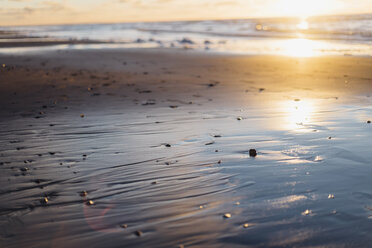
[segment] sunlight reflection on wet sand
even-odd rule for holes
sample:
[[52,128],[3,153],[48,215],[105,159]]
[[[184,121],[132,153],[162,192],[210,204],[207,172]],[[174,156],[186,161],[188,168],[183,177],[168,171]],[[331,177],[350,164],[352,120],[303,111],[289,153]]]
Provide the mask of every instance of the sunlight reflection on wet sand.
[[283,110],[285,116],[283,120],[282,126],[288,130],[299,131],[304,131],[304,125],[311,123],[313,114],[317,111],[312,100],[308,99],[304,100],[297,99],[295,100],[289,100],[279,103]]

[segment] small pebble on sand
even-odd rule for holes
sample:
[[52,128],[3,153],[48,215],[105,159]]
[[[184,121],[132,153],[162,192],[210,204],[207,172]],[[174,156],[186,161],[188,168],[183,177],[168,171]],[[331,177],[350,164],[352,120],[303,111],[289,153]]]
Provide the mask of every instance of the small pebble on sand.
[[303,212],[302,213],[303,216],[306,216],[311,214],[312,212],[312,211],[308,209]]
[[257,155],[257,151],[254,149],[250,149],[249,152],[249,156],[252,157],[256,157]]
[[329,194],[328,197],[328,199],[334,199],[336,197],[332,194]]
[[243,223],[243,228],[247,228],[251,226],[247,223],[245,223],[244,225]]
[[371,124],[371,121],[369,120],[366,122],[369,124]]
[[81,197],[84,197],[88,195],[87,191],[82,191],[79,193]]
[[29,170],[27,167],[24,167],[20,168],[20,171],[25,172]]
[[119,226],[122,228],[125,229],[129,226],[127,224],[123,224]]
[[227,219],[232,217],[233,216],[229,213],[227,213],[222,216]]
[[86,116],[84,114],[80,114],[80,117],[83,118]]
[[241,117],[237,117],[238,122],[239,121],[243,120],[243,118]]
[[47,197],[44,197],[41,201],[42,204],[47,204],[49,200],[48,199]]
[[91,205],[89,206],[94,205],[94,202],[92,200],[88,200],[90,201],[87,201],[87,205]]
[[169,147],[168,148],[172,146],[169,144],[165,144],[165,147]]
[[143,235],[144,234],[140,231],[138,230],[134,232],[135,235],[139,237]]

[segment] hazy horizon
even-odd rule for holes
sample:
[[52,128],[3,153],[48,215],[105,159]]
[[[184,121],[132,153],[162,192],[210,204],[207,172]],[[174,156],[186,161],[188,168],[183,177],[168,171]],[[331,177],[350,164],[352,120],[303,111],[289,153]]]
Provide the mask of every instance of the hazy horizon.
[[29,0],[0,0],[3,7],[0,8],[0,19],[3,26],[42,25],[85,24],[110,23],[137,22],[189,21],[204,20],[244,19],[259,18],[275,18],[292,17],[305,18],[311,16],[346,15],[367,14],[372,13],[372,1],[364,0],[358,2],[358,4],[348,2],[347,0],[318,0],[314,1],[296,0],[251,0],[247,1],[239,0],[220,0],[216,1],[208,0],[201,1],[191,0],[186,4],[179,0],[93,0],[89,1],[85,0],[76,1],[68,0],[53,1]]

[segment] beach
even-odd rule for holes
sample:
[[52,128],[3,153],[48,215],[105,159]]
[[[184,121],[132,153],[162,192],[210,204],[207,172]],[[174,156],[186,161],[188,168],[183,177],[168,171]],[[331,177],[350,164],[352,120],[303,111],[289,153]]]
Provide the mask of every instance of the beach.
[[25,53],[0,53],[0,128],[1,132],[0,157],[0,247],[312,247],[369,247],[372,241],[370,234],[372,226],[372,190],[370,186],[371,165],[372,111],[372,61],[371,57],[339,56],[297,57],[264,55],[252,56],[197,52],[192,50],[155,48],[111,49],[90,49],[36,50]]

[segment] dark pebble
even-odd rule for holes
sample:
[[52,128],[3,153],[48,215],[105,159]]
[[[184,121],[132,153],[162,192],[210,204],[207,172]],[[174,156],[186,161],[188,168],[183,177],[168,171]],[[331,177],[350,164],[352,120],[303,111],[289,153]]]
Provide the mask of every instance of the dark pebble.
[[48,203],[48,201],[49,201],[47,197],[44,197],[44,198],[40,200],[41,204],[45,204],[44,205]]
[[87,191],[82,191],[78,194],[82,197],[84,197],[88,195]]
[[250,149],[249,152],[250,157],[256,157],[257,155],[257,151],[254,149]]

